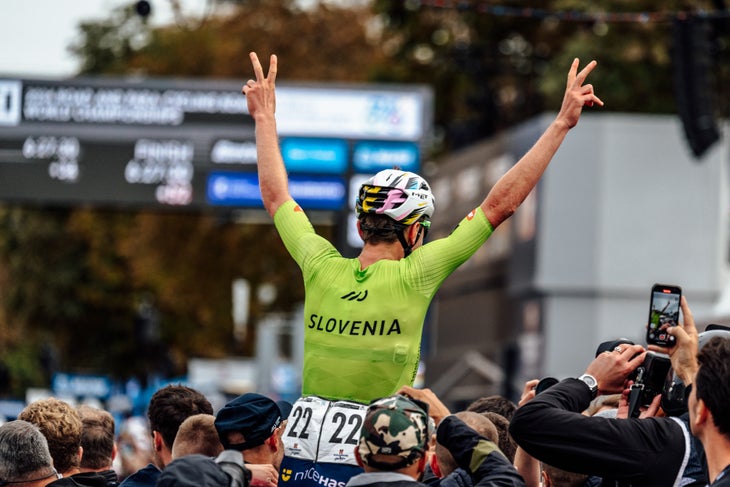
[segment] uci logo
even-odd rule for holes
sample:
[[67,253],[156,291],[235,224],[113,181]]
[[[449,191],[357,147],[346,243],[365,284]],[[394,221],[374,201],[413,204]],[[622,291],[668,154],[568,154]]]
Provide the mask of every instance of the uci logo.
[[290,469],[285,469],[287,468],[281,470],[281,479],[286,482],[287,481],[289,481],[292,475],[292,470]]

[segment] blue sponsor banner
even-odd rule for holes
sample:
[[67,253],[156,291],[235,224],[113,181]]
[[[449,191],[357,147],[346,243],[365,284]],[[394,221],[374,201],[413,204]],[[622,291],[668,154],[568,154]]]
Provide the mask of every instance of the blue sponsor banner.
[[212,172],[208,177],[207,186],[207,199],[210,204],[217,205],[225,205],[249,207],[263,207],[257,173]]
[[[214,172],[209,175],[207,185],[207,198],[209,203],[213,205],[252,207],[263,208],[257,173]],[[346,195],[346,186],[343,178],[333,177],[307,177],[299,175],[292,175],[289,179],[289,190],[292,196],[304,209],[321,210],[339,210],[344,206]]]
[[291,172],[299,172],[329,174],[342,174],[347,170],[348,152],[347,141],[339,139],[284,138],[281,143],[281,151],[287,170]]
[[55,373],[52,379],[52,389],[54,394],[63,396],[84,397],[95,397],[101,399],[105,399],[110,395],[112,386],[111,381],[108,377],[104,376],[79,374],[59,373]]
[[24,401],[18,400],[0,400],[0,420],[15,420],[20,413],[25,408],[26,404]]
[[353,159],[354,169],[361,172],[374,173],[384,169],[389,169],[394,167],[398,167],[405,171],[418,172],[420,164],[420,158],[418,146],[414,143],[406,142],[360,142],[355,145],[354,150]]

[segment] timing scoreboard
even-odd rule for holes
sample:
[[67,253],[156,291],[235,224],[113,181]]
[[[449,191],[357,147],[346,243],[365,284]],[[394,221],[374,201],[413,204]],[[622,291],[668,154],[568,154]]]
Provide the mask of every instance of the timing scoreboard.
[[[241,91],[242,82],[171,79],[82,78],[58,80],[0,78],[0,201],[54,205],[84,205],[148,208],[188,208],[194,210],[217,208],[263,208],[257,179],[254,124]],[[396,166],[406,170],[419,170],[423,145],[431,134],[432,92],[425,86],[377,85],[277,85],[277,122],[282,154],[290,179],[290,192],[304,209],[351,212],[352,188],[369,174]]]

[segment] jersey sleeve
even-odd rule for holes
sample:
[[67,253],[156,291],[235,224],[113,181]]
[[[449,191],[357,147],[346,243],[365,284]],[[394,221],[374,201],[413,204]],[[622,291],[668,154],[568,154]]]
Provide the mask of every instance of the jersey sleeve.
[[493,232],[493,228],[480,206],[467,215],[448,236],[428,243],[418,249],[407,259],[413,264],[410,268],[413,284],[423,292],[429,294],[435,293],[442,281],[477,251],[486,241]]
[[278,208],[274,216],[274,224],[287,250],[303,271],[307,271],[309,267],[315,265],[317,256],[337,252],[333,245],[326,239],[318,235],[315,231],[304,211],[294,200],[289,200]]

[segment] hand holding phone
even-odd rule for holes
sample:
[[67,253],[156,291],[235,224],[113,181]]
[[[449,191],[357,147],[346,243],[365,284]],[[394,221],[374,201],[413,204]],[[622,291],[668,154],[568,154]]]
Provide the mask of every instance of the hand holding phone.
[[647,329],[646,340],[647,344],[653,344],[665,347],[672,347],[675,343],[675,337],[666,332],[669,326],[677,326],[679,323],[680,300],[682,292],[679,286],[671,285],[655,284],[652,288],[651,293],[649,317]]

